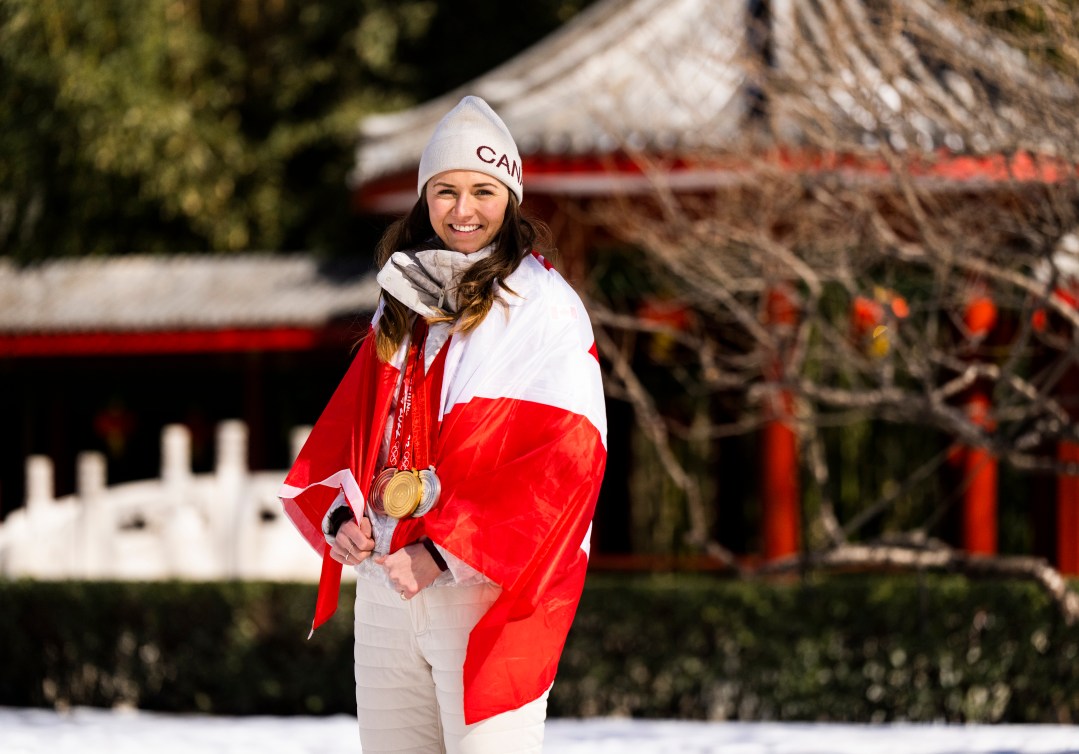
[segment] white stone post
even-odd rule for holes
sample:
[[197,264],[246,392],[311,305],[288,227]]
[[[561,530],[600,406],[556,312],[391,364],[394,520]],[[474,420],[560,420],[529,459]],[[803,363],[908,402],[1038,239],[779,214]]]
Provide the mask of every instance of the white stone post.
[[228,420],[220,423],[217,428],[216,479],[216,498],[213,502],[210,520],[214,540],[217,544],[225,578],[236,578],[239,574],[239,564],[247,551],[247,541],[255,534],[245,514],[249,495],[245,495],[248,468],[247,461],[248,430],[244,422],[237,420]]
[[179,424],[170,424],[163,428],[161,438],[161,478],[166,487],[173,489],[184,487],[192,478],[191,460],[191,435],[189,430],[186,426]]
[[191,462],[191,433],[187,425],[171,424],[163,428],[161,438],[161,476],[167,512],[162,522],[162,548],[164,572],[170,577],[211,578],[218,576],[219,564],[213,561],[216,557],[215,544],[207,541],[211,533],[208,524],[211,512],[203,509],[198,495],[201,487],[196,485]]
[[26,458],[26,494],[25,539],[18,548],[21,569],[25,575],[44,578],[64,578],[69,576],[72,563],[69,521],[64,520],[63,509],[55,499],[53,460],[40,454]]
[[54,469],[52,461],[49,457],[41,455],[33,455],[26,458],[26,504],[29,514],[33,515],[32,511],[41,509],[54,501]]
[[107,463],[104,455],[100,452],[84,451],[77,456],[76,483],[76,492],[79,502],[75,540],[79,576],[86,579],[101,578],[104,574],[106,553],[114,552],[115,528],[103,500],[105,494],[107,478]]
[[247,443],[248,437],[246,424],[239,420],[228,420],[220,423],[217,429],[217,439],[216,472],[218,476],[237,475],[241,476],[247,473]]
[[106,460],[102,453],[93,451],[85,451],[78,454],[77,459],[77,470],[76,491],[79,498],[84,501],[97,500],[103,493],[106,486],[107,469]]

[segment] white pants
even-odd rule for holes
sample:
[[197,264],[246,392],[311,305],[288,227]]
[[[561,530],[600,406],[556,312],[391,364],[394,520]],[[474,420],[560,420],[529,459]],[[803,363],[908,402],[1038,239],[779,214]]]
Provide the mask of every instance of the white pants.
[[548,693],[518,709],[466,726],[463,713],[463,664],[469,633],[500,593],[500,587],[489,585],[428,587],[408,602],[381,584],[360,577],[357,582],[355,661],[357,710],[363,754],[390,752],[424,754],[509,754],[513,752],[541,752]]

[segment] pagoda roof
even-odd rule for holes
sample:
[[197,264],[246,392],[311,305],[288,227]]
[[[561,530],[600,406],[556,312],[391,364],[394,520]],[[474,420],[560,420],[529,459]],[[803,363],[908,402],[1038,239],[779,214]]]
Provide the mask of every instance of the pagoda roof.
[[[360,203],[370,209],[403,209],[415,199],[414,171],[423,148],[439,119],[466,93],[484,97],[504,119],[518,143],[526,169],[526,193],[595,193],[611,190],[610,181],[596,181],[595,174],[618,172],[618,158],[627,154],[745,153],[767,148],[800,149],[830,136],[872,152],[884,138],[896,149],[978,156],[1022,149],[1038,154],[1051,153],[1050,124],[1029,121],[1009,99],[1031,90],[1070,104],[1072,112],[1079,103],[1075,87],[1036,68],[1025,56],[970,19],[931,0],[599,0],[554,33],[502,65],[446,95],[404,111],[369,117],[362,122],[352,185],[360,190]],[[713,180],[712,171],[687,182]]]
[[[316,343],[309,334],[338,326],[353,330],[355,319],[370,315],[377,303],[378,289],[373,272],[356,264],[322,263],[310,256],[251,253],[230,255],[130,256],[63,258],[25,266],[0,258],[0,356],[124,351],[225,350],[256,348],[310,347]],[[231,337],[189,337],[155,338],[155,334],[216,333],[231,332]],[[150,336],[121,343],[115,336]],[[86,336],[110,335],[108,340],[86,340]]]

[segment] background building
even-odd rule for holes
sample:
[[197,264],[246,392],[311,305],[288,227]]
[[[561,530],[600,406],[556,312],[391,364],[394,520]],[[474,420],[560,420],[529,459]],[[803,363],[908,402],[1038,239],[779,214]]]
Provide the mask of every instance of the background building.
[[[503,116],[521,147],[527,186],[525,209],[549,222],[559,245],[559,266],[590,300],[608,379],[611,464],[597,513],[595,562],[629,567],[667,565],[718,568],[897,537],[907,543],[940,540],[972,553],[1036,553],[1079,571],[1079,497],[1075,493],[1074,283],[1066,267],[1076,224],[1076,88],[1052,60],[1039,59],[1036,35],[1023,51],[990,26],[940,1],[601,0],[510,61],[423,105],[363,119],[351,182],[353,206],[370,231],[412,204],[419,153],[438,119],[465,93],[482,95]],[[376,301],[368,262],[322,264],[314,256],[237,255],[230,257],[88,258],[0,268],[0,373],[9,389],[0,399],[0,419],[13,428],[0,459],[0,510],[11,511],[25,498],[24,459],[33,454],[54,459],[57,497],[76,490],[76,455],[86,449],[105,453],[110,483],[147,478],[159,471],[158,438],[167,424],[189,427],[195,473],[214,468],[217,424],[239,418],[248,427],[248,469],[284,470],[293,427],[312,423],[342,372]]]

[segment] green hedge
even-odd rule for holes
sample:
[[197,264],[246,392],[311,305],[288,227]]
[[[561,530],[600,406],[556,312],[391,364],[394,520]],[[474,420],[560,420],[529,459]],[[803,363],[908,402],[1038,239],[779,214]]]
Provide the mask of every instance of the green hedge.
[[969,581],[960,577],[916,576],[847,576],[782,585],[666,577],[632,581],[593,578],[572,636],[552,699],[558,713],[590,715],[615,713],[642,716],[754,720],[1041,722],[1079,722],[1079,627],[1066,627],[1055,607],[1032,583]]
[[0,665],[0,705],[41,706],[131,704],[145,709],[243,714],[326,713],[354,709],[350,641],[352,608],[343,598],[339,617],[321,629],[315,639],[306,642],[316,590],[308,585],[251,583],[129,583],[20,581],[0,584],[0,644],[7,660]]
[[[973,581],[951,576],[851,576],[785,583],[725,581],[705,576],[591,576],[550,700],[551,716],[623,715],[699,719],[875,721],[1079,722],[1079,627],[1066,627],[1054,607],[1036,587],[1023,582]],[[315,588],[295,584],[61,583],[0,581],[0,705],[24,706],[133,704],[146,709],[243,714],[352,712],[351,601],[344,596],[338,615],[310,641],[305,641]]]

